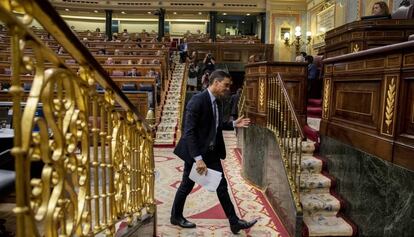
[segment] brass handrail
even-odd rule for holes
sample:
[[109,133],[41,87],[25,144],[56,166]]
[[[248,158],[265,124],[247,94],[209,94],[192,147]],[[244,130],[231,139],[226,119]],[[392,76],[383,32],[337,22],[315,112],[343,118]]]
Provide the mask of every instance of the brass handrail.
[[[86,48],[77,38],[60,17],[48,1],[39,0],[23,1],[0,1],[0,20],[6,24],[11,36],[12,60],[11,66],[12,70],[10,91],[13,101],[14,146],[11,151],[15,158],[16,184],[16,206],[14,210],[17,221],[16,237],[34,236],[91,236],[99,234],[115,236],[115,224],[123,220],[131,225],[148,215],[155,215],[153,141],[151,130],[137,110],[120,90]],[[35,18],[72,56],[80,64],[79,76],[70,70],[57,55],[40,40],[29,27]],[[20,75],[29,71],[35,73],[25,107],[21,110],[21,103],[25,96],[21,83]],[[31,174],[33,162],[41,162],[40,176]],[[23,54],[29,46],[35,53],[31,56]],[[106,90],[100,94],[96,89],[97,82]],[[39,107],[43,108],[43,117],[35,114]],[[52,63],[54,67],[46,69],[45,61]],[[15,16],[16,11],[24,16],[19,18]]]
[[293,106],[279,73],[278,72],[277,77],[270,77],[267,83],[268,92],[267,128],[273,132],[278,142],[288,179],[288,180],[295,203],[298,212],[302,212],[302,209],[300,201],[300,182],[301,164],[302,142],[305,138],[302,129],[298,120]]

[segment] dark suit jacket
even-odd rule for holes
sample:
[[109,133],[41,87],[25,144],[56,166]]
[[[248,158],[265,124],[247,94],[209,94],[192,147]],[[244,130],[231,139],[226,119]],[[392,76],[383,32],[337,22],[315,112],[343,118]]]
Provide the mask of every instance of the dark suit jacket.
[[203,157],[203,161],[207,164],[217,162],[221,159],[225,159],[226,155],[225,147],[222,130],[230,130],[234,128],[232,122],[222,122],[223,115],[221,102],[217,99],[217,103],[219,114],[219,124],[217,129],[215,149],[211,152],[209,149],[210,144],[214,138],[215,124],[211,100],[208,91],[204,89],[204,91],[192,97],[186,106],[184,132],[174,151],[177,156],[189,163],[193,163],[196,156],[200,155]]

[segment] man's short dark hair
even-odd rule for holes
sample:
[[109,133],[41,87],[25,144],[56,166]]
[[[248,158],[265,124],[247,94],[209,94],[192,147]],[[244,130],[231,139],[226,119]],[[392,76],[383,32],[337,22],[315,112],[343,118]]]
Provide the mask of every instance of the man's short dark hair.
[[226,78],[230,78],[231,80],[231,78],[230,74],[222,70],[216,70],[212,72],[209,77],[209,85],[212,85],[215,80],[219,81],[223,81]]

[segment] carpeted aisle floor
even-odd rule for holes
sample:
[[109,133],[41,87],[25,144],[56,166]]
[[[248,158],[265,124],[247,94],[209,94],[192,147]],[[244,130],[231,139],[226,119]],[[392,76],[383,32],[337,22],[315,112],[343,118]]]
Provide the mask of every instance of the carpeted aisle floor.
[[[180,236],[184,237],[189,236],[205,237],[210,236],[218,237],[225,236],[233,236],[230,230],[228,221],[218,201],[216,194],[207,191],[196,185],[187,200],[184,215],[186,217],[197,224],[197,228],[193,229],[183,229],[179,227],[171,225],[169,221],[172,202],[177,188],[180,182],[182,174],[183,162],[172,153],[173,148],[157,148],[154,150],[156,165],[156,193],[158,222],[157,231],[159,237],[171,236],[173,237]],[[227,149],[227,157],[223,164],[229,185],[230,194],[235,205],[236,211],[241,218],[249,220],[254,219],[258,219],[258,223],[247,232],[241,231],[239,236],[266,237],[289,236],[280,221],[263,195],[261,191],[256,189],[245,182],[240,173],[241,169],[241,162],[236,153],[236,139],[233,132],[225,132],[225,138]]]

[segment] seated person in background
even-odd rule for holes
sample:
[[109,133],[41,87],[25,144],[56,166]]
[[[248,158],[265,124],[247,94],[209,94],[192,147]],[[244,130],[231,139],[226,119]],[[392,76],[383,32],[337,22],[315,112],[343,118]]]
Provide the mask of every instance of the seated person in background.
[[296,55],[295,62],[305,62],[305,57],[307,56],[306,52],[300,52],[300,53],[297,57]]
[[142,42],[141,38],[137,38],[136,41],[136,48],[142,48],[141,42]]
[[375,2],[372,8],[372,15],[375,16],[389,16],[390,14],[390,12],[387,3],[382,1]]
[[138,69],[135,67],[133,67],[130,72],[128,72],[127,76],[132,76],[133,77],[140,76],[140,72],[136,70]]
[[124,37],[129,36],[129,34],[127,30],[128,29],[124,29],[122,35]]
[[109,57],[106,61],[105,64],[108,65],[113,65],[114,63],[114,62],[113,58]]
[[147,76],[150,77],[155,77],[156,75],[156,73],[154,69],[152,68],[147,72]]
[[106,54],[106,50],[104,49],[99,49],[97,53],[99,55],[105,55]]
[[57,51],[57,54],[62,55],[60,54],[64,54],[64,48],[61,46],[60,45]]

